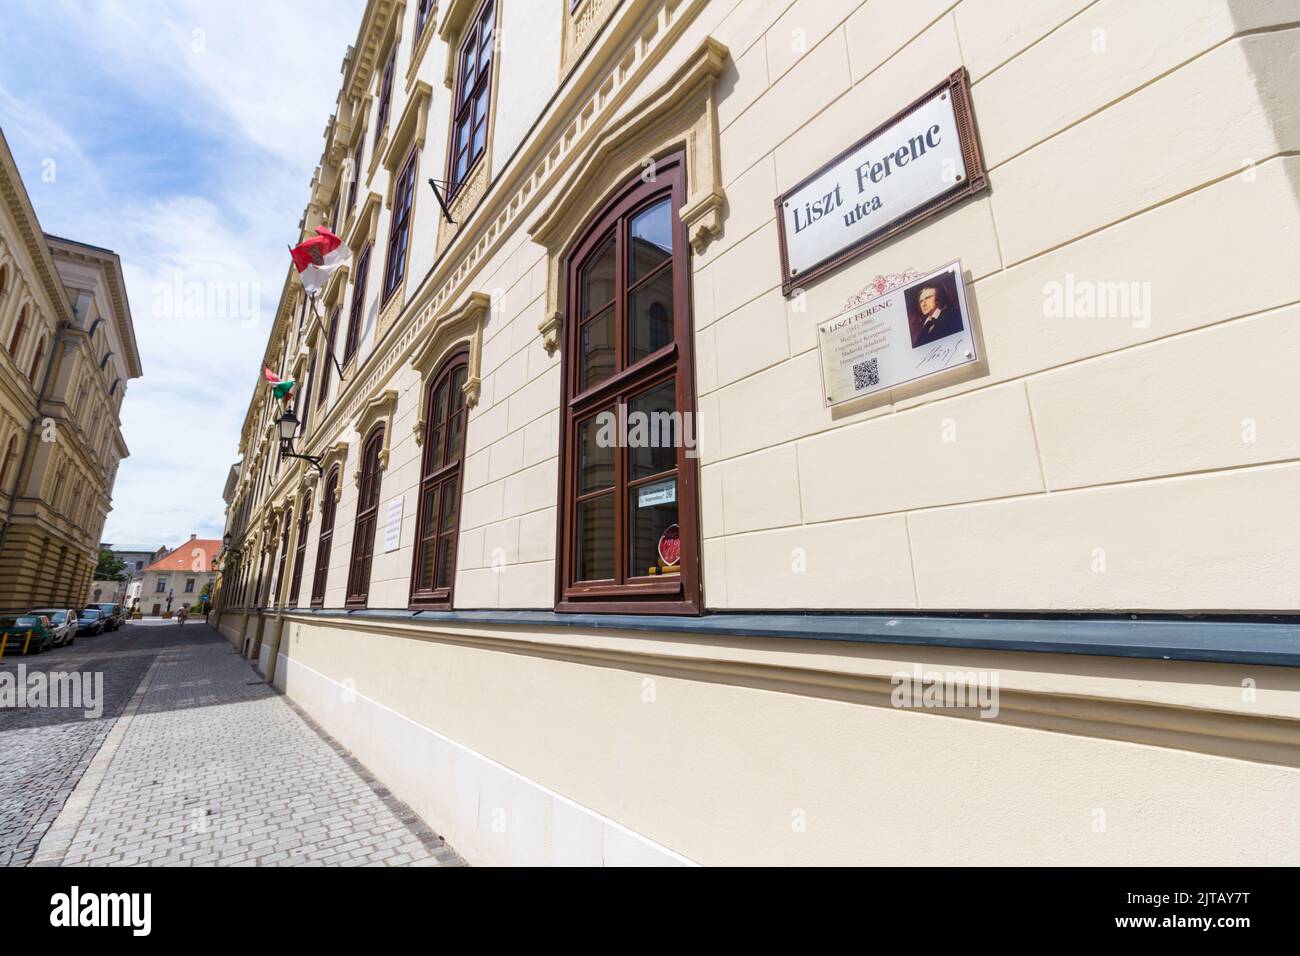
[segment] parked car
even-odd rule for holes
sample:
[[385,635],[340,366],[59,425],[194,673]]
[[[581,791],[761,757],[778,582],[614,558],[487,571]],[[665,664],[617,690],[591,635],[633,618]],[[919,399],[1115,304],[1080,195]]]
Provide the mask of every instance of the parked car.
[[73,609],[33,609],[30,614],[46,616],[50,621],[55,634],[55,646],[67,646],[73,643],[77,634],[78,615]]
[[101,610],[105,616],[105,631],[115,631],[121,627],[125,620],[124,610],[120,604],[112,603],[92,603],[86,607]]
[[0,616],[0,641],[5,647],[4,653],[40,653],[54,646],[54,631],[48,618],[41,615],[20,615],[16,616]]
[[104,613],[96,608],[88,608],[82,610],[79,615],[77,629],[77,635],[93,636],[104,633]]

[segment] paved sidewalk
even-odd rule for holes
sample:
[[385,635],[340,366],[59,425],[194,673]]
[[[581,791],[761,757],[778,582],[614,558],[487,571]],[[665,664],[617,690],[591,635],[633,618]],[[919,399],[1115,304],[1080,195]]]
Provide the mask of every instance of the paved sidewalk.
[[54,861],[65,842],[64,865],[464,865],[457,855],[283,697],[261,681],[253,669],[213,629],[195,621],[182,628],[172,625],[177,640],[158,655],[101,753],[102,779],[89,772],[37,853],[37,862]]

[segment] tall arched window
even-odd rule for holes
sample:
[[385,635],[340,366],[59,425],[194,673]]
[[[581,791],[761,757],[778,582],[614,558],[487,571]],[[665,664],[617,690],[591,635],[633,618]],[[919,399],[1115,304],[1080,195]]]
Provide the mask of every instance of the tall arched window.
[[15,455],[16,435],[10,435],[3,458],[0,462],[0,493],[4,490],[9,476],[11,463]]
[[345,604],[349,607],[365,607],[367,602],[374,548],[382,473],[382,453],[385,431],[384,424],[373,427],[362,448],[359,493]]
[[309,491],[303,495],[299,511],[299,524],[295,547],[295,555],[288,603],[289,607],[296,607],[299,598],[301,582],[311,516],[311,495]]
[[694,450],[686,446],[695,430],[688,238],[680,214],[686,187],[683,154],[658,159],[654,180],[633,179],[615,192],[577,240],[565,263],[567,319],[565,323],[561,501],[561,553],[557,609],[658,613],[700,613],[698,498]]
[[28,376],[29,380],[33,386],[35,386],[45,348],[45,339],[42,337],[37,346],[30,368]]
[[311,601],[311,606],[315,608],[322,607],[326,587],[336,510],[336,502],[340,470],[336,465],[330,472],[324,484],[321,505],[321,525],[315,562]]
[[451,607],[455,565],[462,464],[467,413],[464,390],[469,352],[463,351],[449,358],[430,380],[424,396],[425,408],[420,493],[410,603],[412,607]]
[[275,605],[279,606],[281,602],[281,595],[284,584],[284,575],[287,564],[287,558],[290,541],[290,529],[292,521],[292,508],[286,510],[283,520],[283,529],[279,549],[275,582],[271,596]]
[[24,305],[20,311],[11,338],[9,345],[8,350],[12,358],[16,361],[21,344],[26,325],[28,310],[28,306]]

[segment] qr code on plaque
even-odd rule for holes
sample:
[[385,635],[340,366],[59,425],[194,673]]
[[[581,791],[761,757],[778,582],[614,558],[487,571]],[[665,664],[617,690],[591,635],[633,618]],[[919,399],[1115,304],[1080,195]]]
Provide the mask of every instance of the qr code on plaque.
[[858,391],[878,385],[880,381],[879,377],[878,358],[874,357],[856,364],[852,368],[854,383],[854,390]]

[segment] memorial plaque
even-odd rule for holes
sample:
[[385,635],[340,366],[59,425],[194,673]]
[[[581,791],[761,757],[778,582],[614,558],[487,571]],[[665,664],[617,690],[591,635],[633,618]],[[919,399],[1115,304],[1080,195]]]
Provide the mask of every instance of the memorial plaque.
[[926,275],[917,277],[856,304],[836,317],[818,325],[818,345],[821,362],[825,404],[829,406],[929,377],[978,361],[977,349],[966,301],[960,262],[955,262]]

